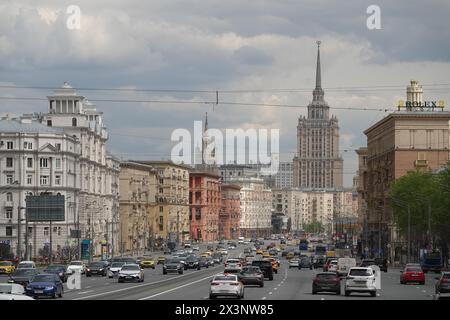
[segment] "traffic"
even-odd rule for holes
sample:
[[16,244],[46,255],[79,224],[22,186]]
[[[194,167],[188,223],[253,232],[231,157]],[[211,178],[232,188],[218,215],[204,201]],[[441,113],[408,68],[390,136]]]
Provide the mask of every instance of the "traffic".
[[[348,248],[338,248],[324,239],[287,237],[279,235],[264,239],[247,239],[241,238],[237,241],[221,241],[213,243],[195,245],[189,242],[161,253],[148,253],[138,256],[121,256],[102,261],[90,261],[74,260],[66,265],[59,263],[39,267],[32,261],[23,261],[16,265],[8,260],[0,262],[1,299],[15,299],[25,297],[32,299],[150,299],[288,299],[312,299],[317,296],[327,300],[333,297],[352,298],[406,298],[409,293],[416,294],[413,286],[429,286],[425,299],[441,299],[450,293],[450,273],[443,270],[433,270],[434,278],[430,273],[429,264],[424,267],[421,263],[411,264],[392,270],[385,258],[360,259]],[[79,289],[70,287],[72,275],[79,275],[81,284]]]

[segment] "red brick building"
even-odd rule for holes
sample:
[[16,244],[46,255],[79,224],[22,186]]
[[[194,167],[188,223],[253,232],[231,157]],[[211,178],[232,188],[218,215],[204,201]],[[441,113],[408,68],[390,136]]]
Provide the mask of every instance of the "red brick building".
[[216,241],[219,237],[219,231],[218,227],[219,223],[219,213],[222,205],[221,192],[219,177],[215,172],[211,172],[207,170],[195,170],[190,173],[190,190],[189,195],[190,211],[189,215],[190,223],[190,238],[195,240],[204,241]]
[[240,191],[241,187],[238,185],[222,185],[221,190],[222,203],[222,207],[219,216],[219,235],[220,239],[237,239],[240,235]]

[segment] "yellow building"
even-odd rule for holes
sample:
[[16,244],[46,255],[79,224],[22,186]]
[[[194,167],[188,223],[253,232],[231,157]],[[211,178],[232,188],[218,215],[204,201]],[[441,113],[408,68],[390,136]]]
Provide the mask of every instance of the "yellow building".
[[157,172],[152,166],[131,162],[124,162],[121,164],[120,181],[119,185],[120,191],[120,200],[119,204],[120,218],[120,233],[118,236],[120,240],[120,253],[136,255],[142,254],[153,246],[153,238],[152,234],[154,222],[156,219],[156,194],[158,183]]

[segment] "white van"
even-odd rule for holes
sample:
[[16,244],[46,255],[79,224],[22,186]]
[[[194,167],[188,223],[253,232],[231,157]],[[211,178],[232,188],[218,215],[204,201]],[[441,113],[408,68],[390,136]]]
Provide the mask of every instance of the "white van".
[[355,258],[351,258],[345,257],[347,258],[339,258],[338,261],[337,268],[336,272],[337,272],[339,276],[347,276],[348,272],[352,267],[356,267],[356,260]]

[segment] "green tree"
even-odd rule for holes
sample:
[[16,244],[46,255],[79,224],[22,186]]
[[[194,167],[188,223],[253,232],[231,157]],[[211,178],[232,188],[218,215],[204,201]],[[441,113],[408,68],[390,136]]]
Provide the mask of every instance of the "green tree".
[[319,222],[313,222],[309,224],[306,224],[304,227],[304,231],[308,232],[309,233],[319,233],[324,231],[324,226]]

